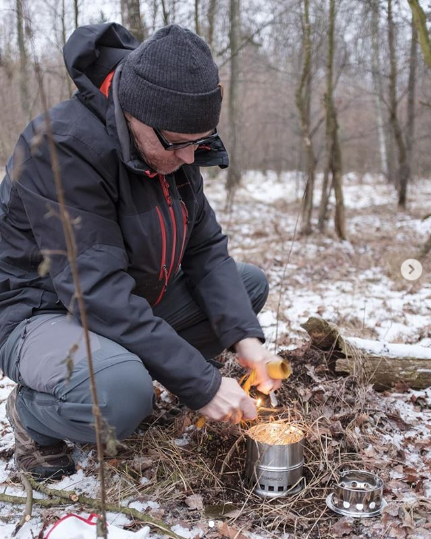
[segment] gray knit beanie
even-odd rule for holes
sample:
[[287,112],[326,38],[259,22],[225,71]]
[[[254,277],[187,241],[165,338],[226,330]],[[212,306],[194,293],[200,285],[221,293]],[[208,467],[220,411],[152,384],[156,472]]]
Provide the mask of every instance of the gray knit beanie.
[[127,56],[123,64],[119,85],[118,96],[122,109],[149,126],[164,130],[187,134],[202,133],[213,129],[218,125],[221,108],[222,90],[219,84],[218,69],[212,58],[211,51],[203,39],[189,30],[176,25],[169,25],[159,30]]

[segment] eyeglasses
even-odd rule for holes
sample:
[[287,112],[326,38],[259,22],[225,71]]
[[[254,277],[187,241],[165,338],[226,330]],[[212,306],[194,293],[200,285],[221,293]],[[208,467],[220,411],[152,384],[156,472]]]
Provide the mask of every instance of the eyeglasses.
[[167,140],[158,129],[153,127],[153,129],[158,139],[166,151],[174,151],[185,148],[192,145],[197,146],[203,145],[210,144],[218,137],[218,132],[216,128],[212,134],[206,137],[200,139],[189,141],[182,142],[178,143],[172,143]]

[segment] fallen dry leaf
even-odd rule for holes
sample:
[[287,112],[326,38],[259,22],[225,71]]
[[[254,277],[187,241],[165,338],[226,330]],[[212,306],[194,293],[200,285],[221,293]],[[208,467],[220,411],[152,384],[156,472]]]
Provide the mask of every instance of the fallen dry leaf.
[[383,513],[384,515],[387,514],[393,516],[398,516],[399,512],[398,513],[399,508],[398,504],[394,503],[388,503],[388,505],[383,509]]
[[355,420],[355,424],[359,427],[360,427],[365,423],[369,421],[369,417],[368,414],[364,413],[360,413],[356,418]]
[[305,368],[307,372],[307,373],[311,379],[317,383],[319,383],[323,380],[315,374],[315,367],[311,365],[307,364],[306,366],[305,364]]
[[185,503],[189,508],[190,510],[194,510],[199,509],[199,510],[203,509],[203,500],[201,495],[197,494],[193,494],[185,498]]
[[404,539],[407,537],[407,533],[405,529],[400,527],[391,527],[388,532],[388,538],[399,539]]
[[399,516],[402,520],[402,526],[405,527],[409,528],[414,529],[415,526],[414,521],[410,513],[406,507],[404,506],[400,506],[399,509]]
[[182,414],[176,419],[174,424],[175,436],[180,437],[185,432],[186,428],[190,426],[192,423],[192,421],[188,414]]
[[248,539],[245,535],[240,532],[242,531],[232,526],[228,526],[225,522],[217,521],[217,527],[219,532],[222,537],[225,537],[229,539]]
[[351,532],[353,528],[353,523],[345,517],[344,517],[340,519],[337,522],[331,526],[331,533],[336,537],[342,537],[346,535],[350,535]]
[[154,462],[151,458],[144,456],[136,456],[128,463],[130,467],[140,473],[141,473],[146,470],[153,467],[154,463]]
[[407,393],[410,389],[409,385],[406,383],[402,381],[399,381],[395,382],[393,387],[395,392],[398,393]]

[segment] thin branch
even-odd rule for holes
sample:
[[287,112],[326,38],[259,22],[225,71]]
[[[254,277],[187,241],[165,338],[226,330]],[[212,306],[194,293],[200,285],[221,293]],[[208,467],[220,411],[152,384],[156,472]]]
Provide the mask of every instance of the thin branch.
[[28,35],[33,51],[35,73],[40,92],[45,123],[45,133],[47,138],[52,168],[60,213],[60,218],[66,243],[67,255],[70,266],[80,317],[83,330],[88,364],[91,394],[93,403],[92,411],[95,421],[95,428],[101,499],[100,505],[101,514],[97,524],[97,537],[101,536],[107,539],[106,511],[105,507],[106,501],[104,462],[104,456],[102,438],[103,423],[97,395],[89,331],[86,308],[77,265],[77,249],[73,229],[73,224],[67,208],[61,177],[60,166],[50,119],[46,94],[44,90],[42,71],[35,52],[34,35],[31,29],[31,23],[29,19]]
[[17,534],[24,524],[30,520],[32,515],[33,499],[33,490],[28,478],[25,473],[21,473],[20,477],[26,492],[26,498],[24,514],[16,526],[12,534],[13,538]]
[[[8,494],[0,493],[0,502],[15,504],[27,504],[27,497],[21,497],[9,495]],[[50,507],[59,506],[65,503],[59,498],[53,498],[51,499],[34,499],[32,503],[40,505],[44,507]]]
[[[102,504],[101,500],[88,497],[84,495],[78,495],[76,492],[56,489],[52,489],[30,477],[29,478],[29,482],[34,489],[57,500],[67,500],[68,502],[77,503],[100,510]],[[133,517],[163,531],[168,535],[175,539],[179,539],[179,536],[170,530],[169,526],[163,522],[133,508],[129,508],[114,504],[106,504],[106,510],[112,512],[125,514]],[[15,504],[19,502],[11,502]]]

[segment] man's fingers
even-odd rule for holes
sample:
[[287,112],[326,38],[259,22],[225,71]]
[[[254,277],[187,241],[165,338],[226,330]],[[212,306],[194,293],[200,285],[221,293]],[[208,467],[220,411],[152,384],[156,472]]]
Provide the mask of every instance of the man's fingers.
[[268,379],[268,380],[257,385],[257,389],[262,393],[267,394],[280,388],[283,381],[279,380]]
[[256,371],[256,386],[259,391],[265,394],[267,394],[280,388],[283,380],[277,380],[273,379],[268,376],[265,363],[260,365],[256,366],[255,373]]
[[230,422],[234,424],[236,424],[240,423],[243,417],[243,413],[242,410],[236,410],[232,415],[230,419]]
[[256,418],[257,416],[257,408],[254,401],[250,398],[247,398],[242,408],[242,412],[243,414],[242,419],[247,420],[251,420]]

